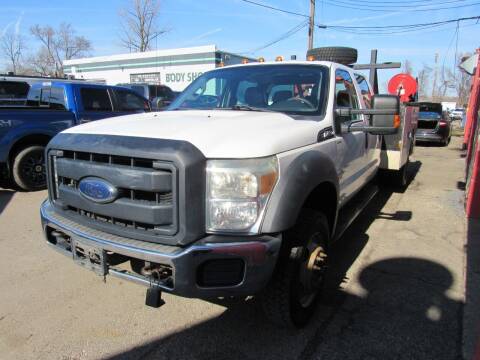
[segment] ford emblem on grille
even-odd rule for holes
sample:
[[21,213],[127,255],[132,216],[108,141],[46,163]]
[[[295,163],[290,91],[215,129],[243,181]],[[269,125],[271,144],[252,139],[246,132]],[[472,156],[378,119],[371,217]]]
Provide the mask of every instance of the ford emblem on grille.
[[88,177],[83,179],[79,183],[79,191],[81,195],[90,200],[99,203],[108,203],[113,201],[117,198],[118,194],[118,190],[113,185],[106,181],[102,179],[94,177]]

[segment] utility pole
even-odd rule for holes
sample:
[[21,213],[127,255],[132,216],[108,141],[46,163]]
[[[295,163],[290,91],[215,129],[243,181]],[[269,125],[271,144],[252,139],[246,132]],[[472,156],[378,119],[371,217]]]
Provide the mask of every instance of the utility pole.
[[312,49],[313,47],[314,26],[315,8],[315,0],[310,0],[310,13],[309,20],[308,39],[308,50]]
[[437,83],[438,71],[438,58],[439,54],[437,52],[435,55],[435,60],[434,77],[432,91],[432,100],[434,101],[435,99]]

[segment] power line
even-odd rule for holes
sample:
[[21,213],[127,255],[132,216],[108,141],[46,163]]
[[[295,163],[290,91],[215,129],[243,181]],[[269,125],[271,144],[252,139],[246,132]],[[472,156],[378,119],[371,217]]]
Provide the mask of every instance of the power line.
[[[435,7],[417,9],[419,8],[413,8],[405,10],[402,10],[402,12],[416,12],[435,11],[449,9],[455,9],[467,7],[475,6],[480,4],[480,2],[469,4],[444,7],[439,7],[435,8]],[[385,9],[373,8],[353,6],[343,5],[331,2],[325,0],[325,4],[332,6],[343,8],[353,9],[362,11],[381,12],[385,12],[392,11],[392,9]]]
[[457,22],[456,35],[455,53],[454,58],[455,56],[454,63],[454,81],[456,81],[457,68],[458,56],[458,50],[459,32],[459,22]]
[[444,73],[445,66],[446,60],[450,51],[452,45],[458,32],[458,21],[457,23],[457,27],[456,27],[452,37],[447,48],[446,52],[443,57],[442,66],[442,72]]
[[[334,28],[355,29],[386,29],[397,28],[412,27],[432,25],[441,25],[450,23],[454,23],[460,21],[464,21],[471,20],[480,19],[480,16],[473,16],[471,17],[463,17],[459,18],[440,21],[434,22],[425,23],[407,24],[399,25],[377,26],[353,26],[331,25],[323,25],[329,28]],[[322,26],[321,24],[316,26]]]
[[[441,28],[438,26],[434,27],[427,28],[427,27],[414,30],[402,31],[390,33],[386,32],[372,33],[358,33],[353,31],[349,31],[333,30],[335,31],[362,36],[374,38],[391,36],[396,34],[400,34],[404,32],[408,32],[413,33],[411,32],[417,31],[417,33],[427,34],[428,33],[432,33],[440,31],[450,30],[455,30],[455,28],[449,28],[451,29],[444,28],[446,27]],[[478,26],[478,24],[468,24],[470,25],[465,25],[459,27],[461,28],[465,28],[473,26]]]
[[240,0],[240,1],[265,8],[272,10],[289,14],[303,17],[307,18],[309,17],[308,15],[295,12],[287,10],[282,9],[268,5],[260,3],[250,0]]
[[[347,0],[335,0],[335,6],[341,6],[337,4],[340,4],[352,6],[360,6],[366,9],[381,9],[386,8],[389,10],[403,8],[412,8],[412,6],[419,7],[430,7],[438,5],[457,3],[462,3],[469,0],[451,0],[432,3],[430,2],[426,2],[421,0],[416,2],[410,2],[402,4],[397,3],[377,2],[377,3]],[[417,4],[412,4],[412,3],[420,2]]]
[[407,33],[414,32],[422,30],[432,29],[441,27],[443,25],[432,25],[428,26],[414,28],[411,28],[391,30],[386,29],[382,30],[365,30],[339,29],[334,29],[335,31],[354,34],[359,35],[387,35]]
[[293,35],[299,31],[303,29],[308,25],[308,21],[302,21],[302,22],[291,29],[277,38],[257,48],[250,51],[241,52],[241,53],[246,54],[253,54],[261,50],[263,50],[279,42],[284,40]]
[[[382,6],[385,4],[397,4],[398,6],[398,0],[388,1],[382,0],[378,1],[362,0],[342,0],[351,2],[355,4],[364,3],[374,6],[376,4],[380,4],[377,6]],[[435,1],[429,0],[413,0],[407,2],[411,4],[424,3],[430,3],[430,5],[432,5],[439,4]],[[453,2],[459,2],[466,1],[468,0],[450,0]]]

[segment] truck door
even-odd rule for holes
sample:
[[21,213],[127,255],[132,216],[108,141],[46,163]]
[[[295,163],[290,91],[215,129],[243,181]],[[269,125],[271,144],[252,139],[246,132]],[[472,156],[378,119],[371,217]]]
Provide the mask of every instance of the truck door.
[[[380,161],[381,143],[381,137],[377,135],[373,135],[365,132],[366,144],[366,151],[367,171],[366,171],[368,178],[374,175]],[[373,93],[368,82],[363,75],[359,74],[355,74],[356,80],[360,94],[360,98],[363,103],[364,108],[371,109],[371,100],[374,93]],[[365,116],[365,125],[370,125],[370,116]]]
[[80,86],[76,87],[77,115],[78,122],[82,123],[114,116],[112,101],[108,88],[91,86]]
[[[349,117],[335,117],[337,133],[336,139],[337,149],[337,163],[340,181],[340,201],[342,204],[354,195],[362,186],[365,181],[366,153],[366,136],[364,132],[345,132],[341,131],[341,126],[350,124],[354,122],[363,121],[363,116],[357,115],[353,115]],[[360,109],[360,104],[359,100],[352,77],[348,71],[341,69],[337,69],[335,73],[335,108],[345,108]]]

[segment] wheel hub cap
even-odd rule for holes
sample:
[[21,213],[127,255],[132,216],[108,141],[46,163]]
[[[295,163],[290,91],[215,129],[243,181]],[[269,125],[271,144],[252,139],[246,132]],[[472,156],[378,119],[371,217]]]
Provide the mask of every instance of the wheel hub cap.
[[303,288],[299,297],[300,303],[305,307],[309,306],[315,298],[316,295],[324,278],[324,272],[326,268],[326,263],[327,255],[323,246],[309,246],[309,254],[306,260],[302,264],[302,268],[300,271],[300,281],[302,288]]

